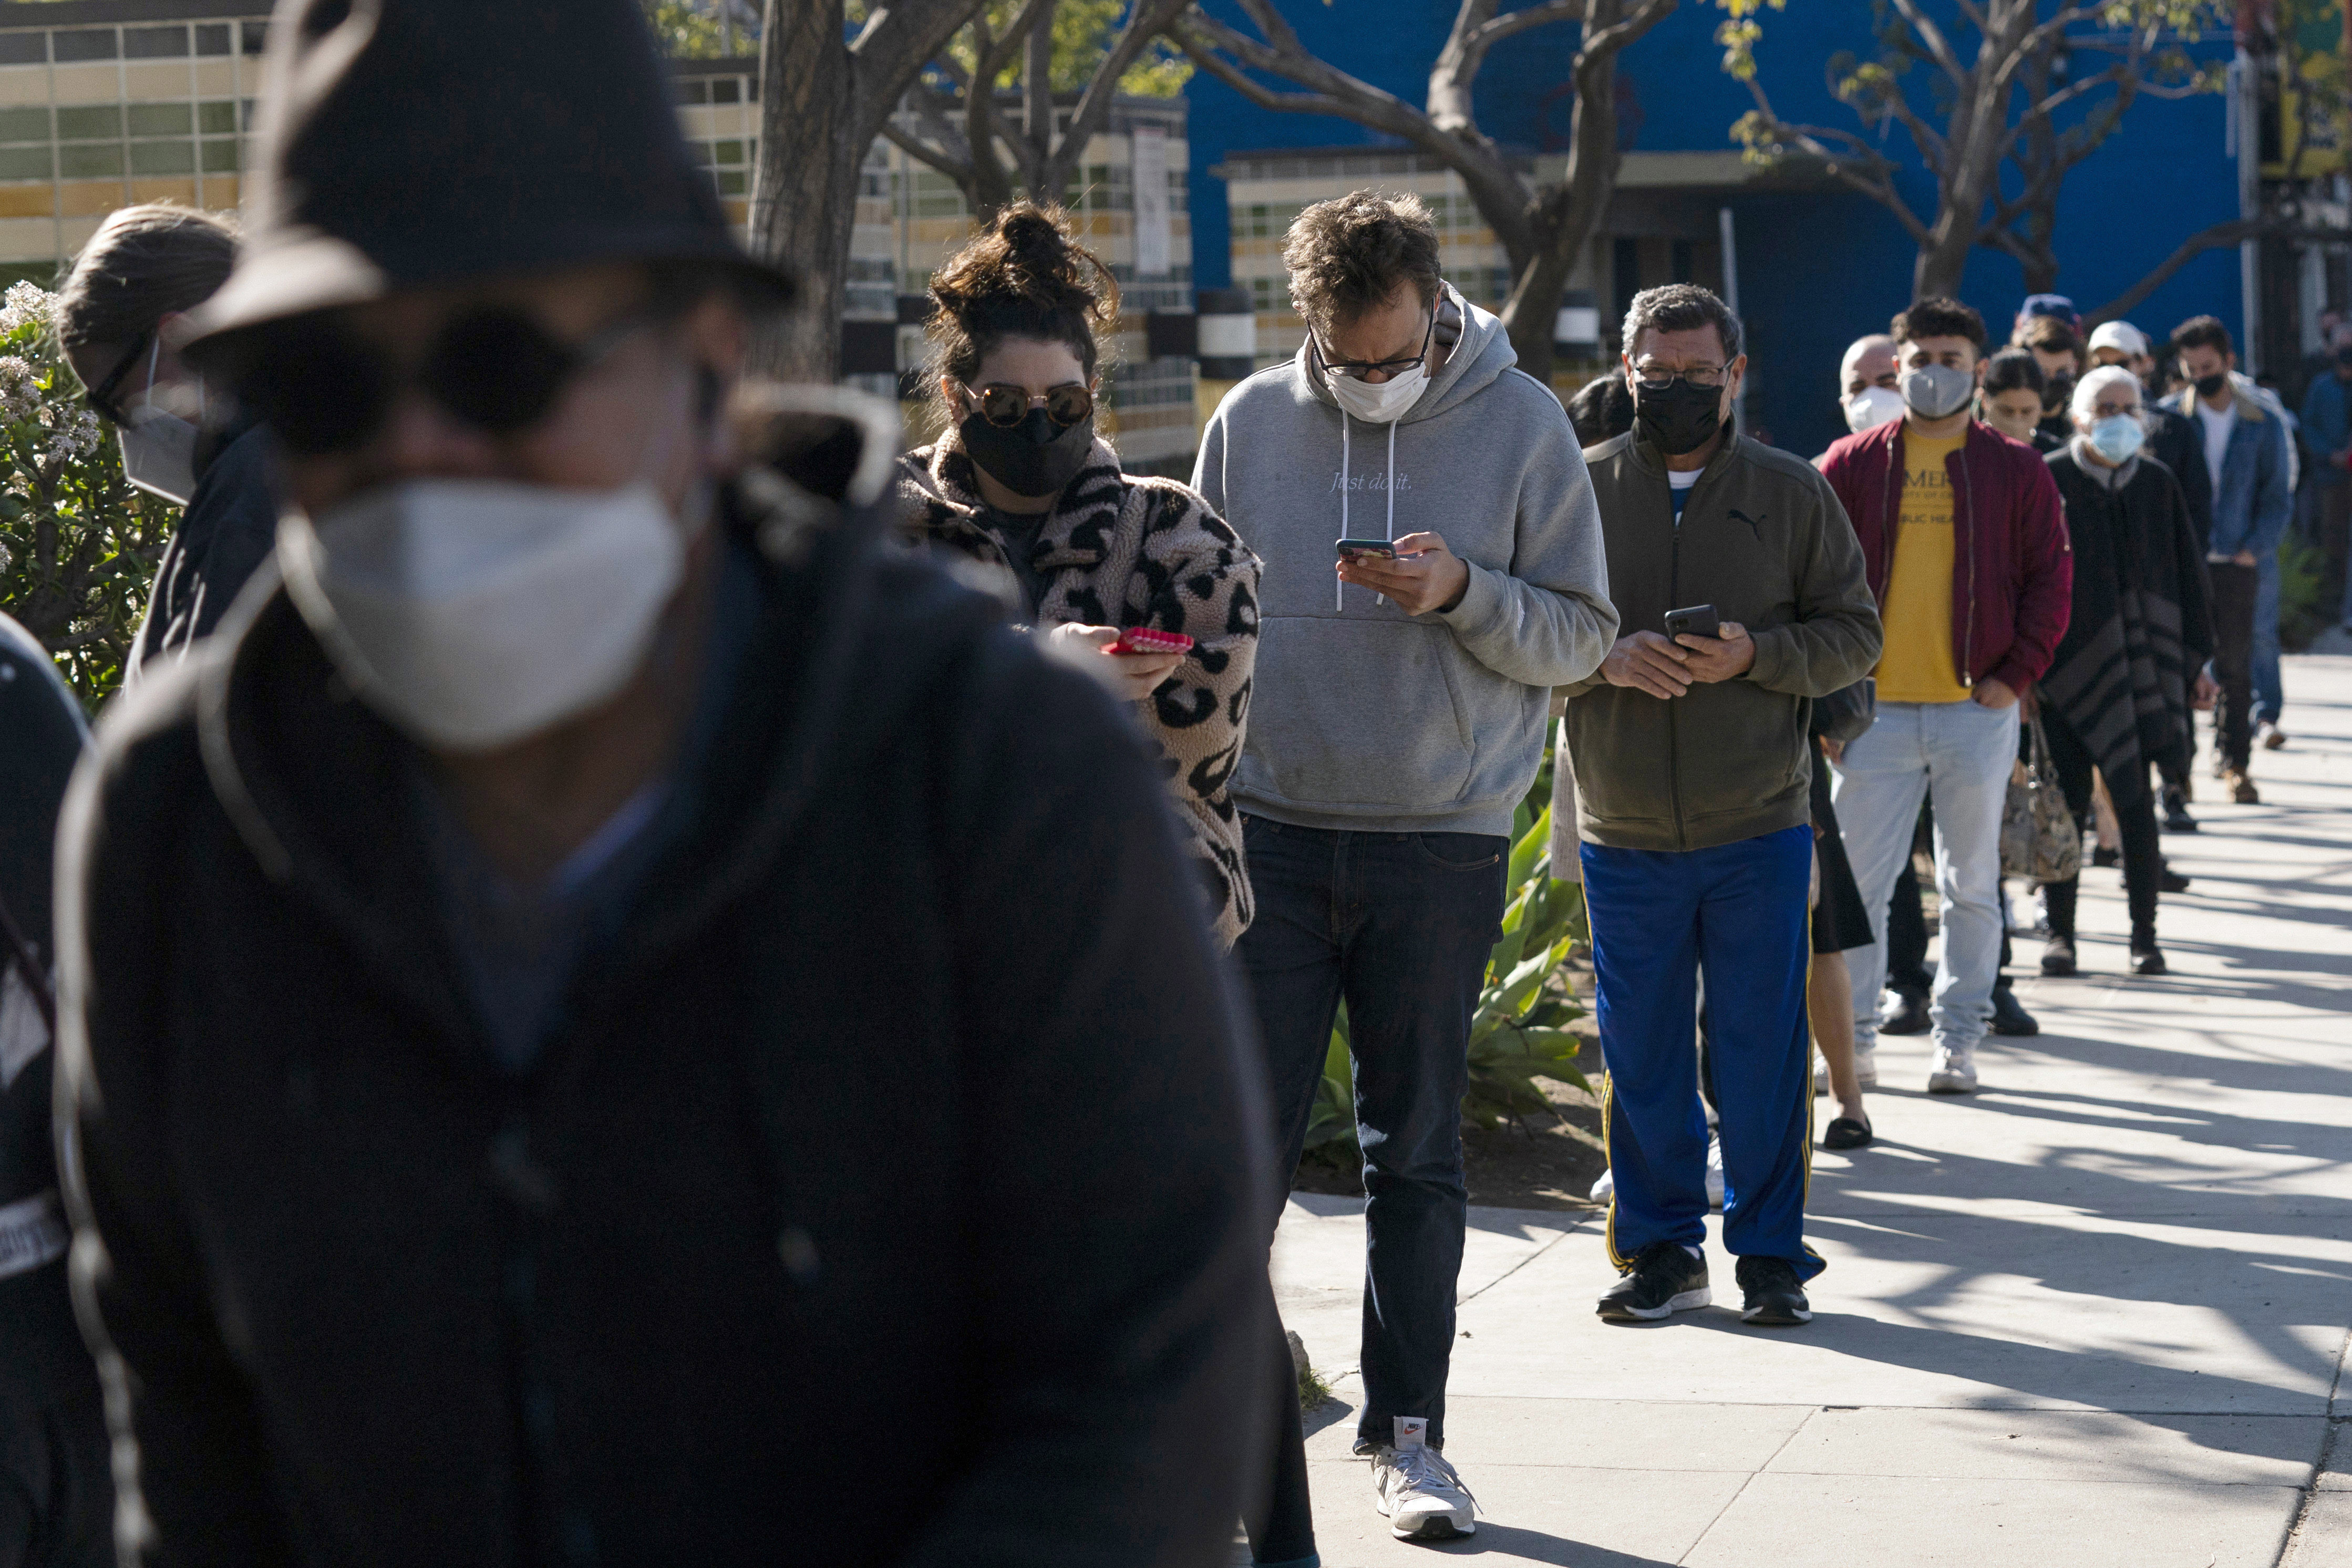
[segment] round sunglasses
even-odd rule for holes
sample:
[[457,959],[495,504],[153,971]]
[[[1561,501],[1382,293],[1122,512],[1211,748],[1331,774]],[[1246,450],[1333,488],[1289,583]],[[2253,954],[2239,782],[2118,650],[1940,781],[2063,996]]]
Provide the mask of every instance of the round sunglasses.
[[1018,385],[1000,383],[975,388],[966,385],[964,391],[989,425],[1004,429],[1016,428],[1025,420],[1032,406],[1042,404],[1051,422],[1066,429],[1079,425],[1091,416],[1095,407],[1092,391],[1082,383],[1067,383],[1051,388],[1041,397]]

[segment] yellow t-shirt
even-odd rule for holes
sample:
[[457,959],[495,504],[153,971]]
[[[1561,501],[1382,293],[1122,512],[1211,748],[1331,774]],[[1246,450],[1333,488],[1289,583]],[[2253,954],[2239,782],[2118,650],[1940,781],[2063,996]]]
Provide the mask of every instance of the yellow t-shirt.
[[1971,693],[1959,679],[1953,649],[1954,500],[1945,460],[1963,444],[1966,435],[1927,441],[1906,430],[1903,439],[1905,468],[1891,571],[1882,611],[1885,646],[1876,673],[1878,700],[1942,704],[1968,700]]

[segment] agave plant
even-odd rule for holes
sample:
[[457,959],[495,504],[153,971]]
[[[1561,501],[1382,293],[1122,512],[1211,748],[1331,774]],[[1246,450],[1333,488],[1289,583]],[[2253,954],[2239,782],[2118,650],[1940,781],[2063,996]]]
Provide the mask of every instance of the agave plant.
[[[1559,972],[1576,942],[1589,939],[1581,886],[1551,877],[1549,812],[1519,808],[1508,872],[1508,899],[1500,938],[1492,951],[1469,1037],[1469,1083],[1463,1102],[1463,1116],[1488,1129],[1549,1105],[1537,1078],[1590,1087],[1575,1065],[1580,1042],[1563,1026],[1584,1012],[1580,1003],[1549,984]],[[1344,1159],[1353,1152],[1356,1132],[1348,1019],[1344,1005],[1337,1018],[1306,1146],[1332,1146]]]

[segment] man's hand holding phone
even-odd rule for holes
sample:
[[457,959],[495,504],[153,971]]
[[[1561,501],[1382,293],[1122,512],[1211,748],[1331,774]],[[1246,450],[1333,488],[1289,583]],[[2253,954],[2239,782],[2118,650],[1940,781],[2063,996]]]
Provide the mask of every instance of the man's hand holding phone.
[[1391,542],[1395,558],[1386,560],[1368,552],[1340,548],[1336,568],[1340,581],[1368,588],[1388,598],[1409,616],[1454,608],[1466,591],[1469,579],[1468,564],[1451,552],[1440,534],[1417,531]]
[[1126,652],[1117,651],[1126,635],[1119,628],[1074,624],[1055,626],[1049,634],[1050,644],[1058,650],[1078,658],[1083,665],[1105,681],[1116,694],[1130,701],[1144,701],[1181,665],[1187,654],[1184,649]]
[[1693,679],[1686,668],[1692,655],[1662,634],[1643,629],[1619,638],[1602,662],[1601,673],[1609,683],[1644,691],[1665,700],[1685,694]]
[[1711,683],[1736,679],[1752,668],[1757,651],[1752,638],[1741,624],[1719,621],[1716,637],[1684,631],[1673,640],[1689,653],[1684,669],[1691,680]]

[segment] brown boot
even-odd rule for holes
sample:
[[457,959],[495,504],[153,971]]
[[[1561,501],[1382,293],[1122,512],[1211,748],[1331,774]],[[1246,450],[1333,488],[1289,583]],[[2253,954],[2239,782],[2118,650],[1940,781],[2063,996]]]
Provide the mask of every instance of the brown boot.
[[2259,792],[2246,771],[2233,768],[2228,772],[2225,782],[2234,803],[2243,805],[2260,804]]

